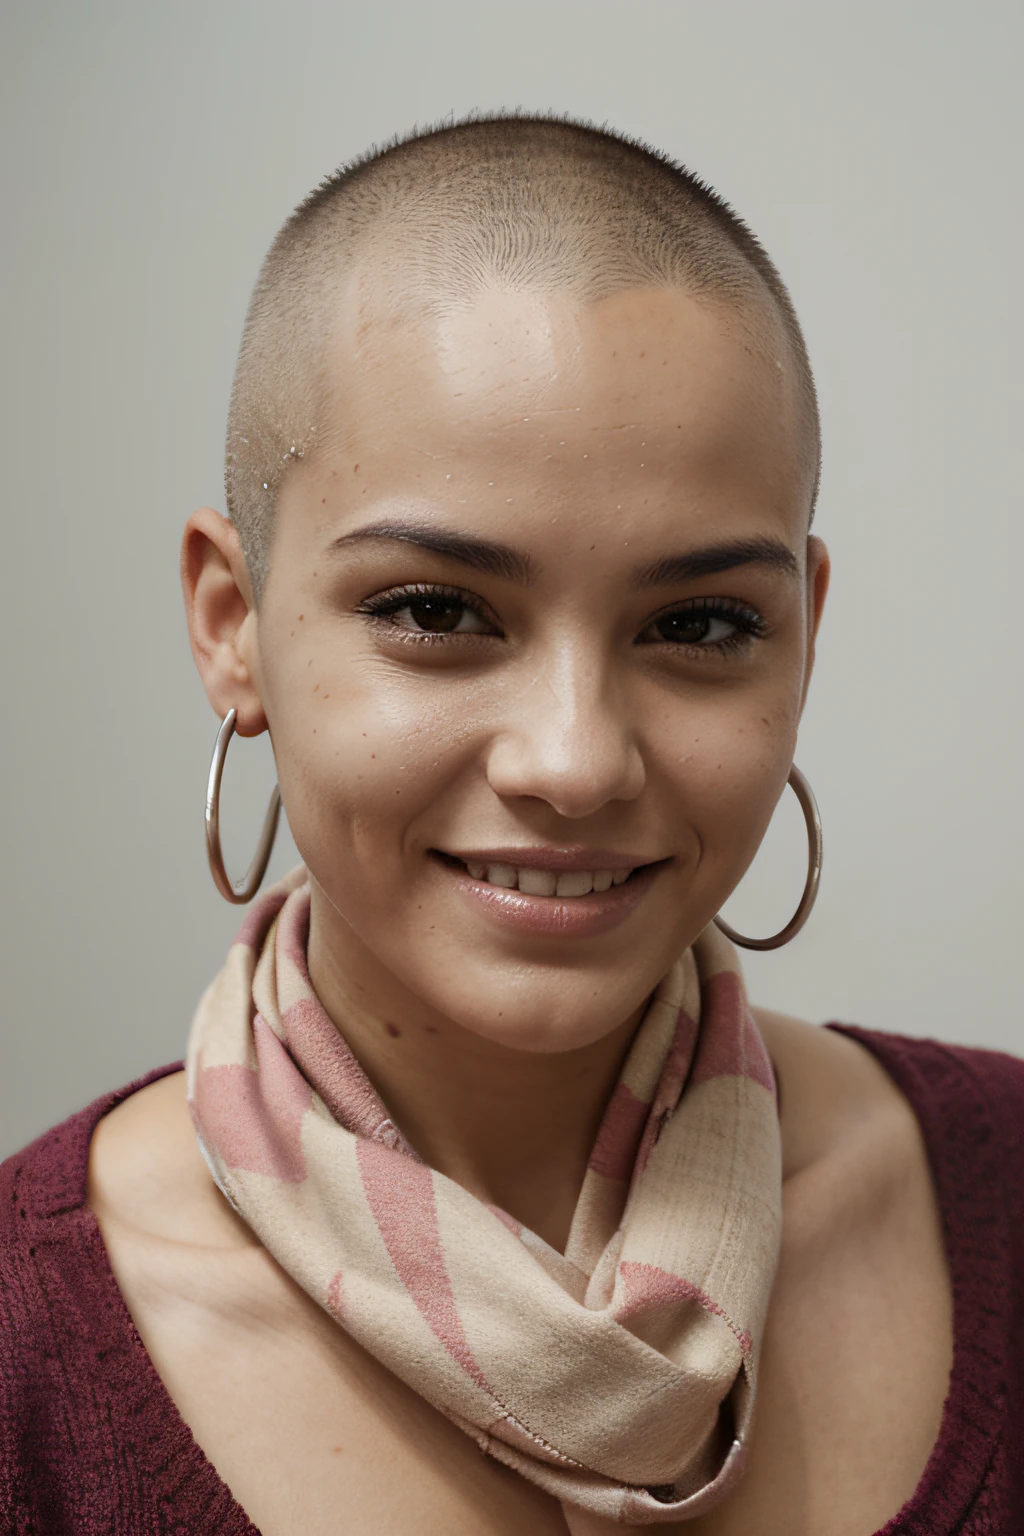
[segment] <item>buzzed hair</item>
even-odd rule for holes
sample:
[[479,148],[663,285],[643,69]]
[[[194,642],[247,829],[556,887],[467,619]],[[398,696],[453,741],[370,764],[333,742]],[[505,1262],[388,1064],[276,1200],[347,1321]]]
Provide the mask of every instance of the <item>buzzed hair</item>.
[[820,466],[820,428],[814,383],[801,328],[781,277],[751,230],[713,189],[680,164],[638,141],[568,117],[505,113],[433,126],[376,148],[331,175],[298,206],[279,231],[262,265],[249,305],[232,392],[227,431],[225,479],[228,513],[237,528],[257,601],[265,583],[278,494],[289,465],[327,444],[328,360],[343,287],[364,260],[388,281],[399,309],[405,300],[418,312],[465,307],[487,284],[568,293],[586,303],[629,286],[676,288],[702,295],[780,326],[794,364],[805,455],[812,482],[809,515],[813,515]]

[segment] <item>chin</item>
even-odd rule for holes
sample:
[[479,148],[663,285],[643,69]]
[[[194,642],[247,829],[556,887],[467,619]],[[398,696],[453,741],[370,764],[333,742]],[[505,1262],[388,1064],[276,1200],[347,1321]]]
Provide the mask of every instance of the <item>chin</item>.
[[[610,989],[605,971],[580,967],[571,970],[483,963],[480,967],[468,966],[465,984],[455,991],[430,988],[430,1003],[470,1035],[513,1050],[540,1055],[552,1055],[584,1049],[613,1034],[629,1021],[654,989],[667,967],[651,966],[651,980],[638,978],[632,987],[621,984]],[[481,1007],[481,998],[494,998],[492,1007]]]

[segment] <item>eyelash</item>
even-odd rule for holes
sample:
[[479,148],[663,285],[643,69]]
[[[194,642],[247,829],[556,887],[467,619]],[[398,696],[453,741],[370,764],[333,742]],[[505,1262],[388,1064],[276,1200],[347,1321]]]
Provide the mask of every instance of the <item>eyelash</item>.
[[765,637],[769,631],[768,621],[755,609],[735,599],[711,597],[701,597],[671,605],[653,616],[644,628],[648,630],[661,621],[676,615],[696,616],[723,620],[734,626],[734,632],[722,640],[709,643],[693,644],[661,638],[658,642],[690,655],[706,656],[709,652],[723,656],[730,656],[747,647],[754,641]]
[[[412,584],[378,593],[366,600],[355,610],[373,621],[388,625],[394,639],[417,645],[447,643],[469,639],[502,638],[501,634],[485,635],[479,632],[439,632],[404,630],[390,621],[390,617],[399,612],[417,598],[446,598],[460,605],[500,631],[498,620],[480,601],[461,589],[439,584]],[[655,642],[692,656],[732,655],[768,633],[769,625],[762,615],[750,606],[732,599],[705,597],[671,605],[650,618],[641,633],[650,629],[659,622],[678,614],[695,614],[712,619],[720,619],[734,625],[734,633],[719,641],[700,644],[676,642],[662,638]]]
[[[479,601],[460,589],[446,585],[418,583],[390,589],[367,598],[355,611],[384,624],[388,624],[388,616],[399,612],[417,598],[446,598],[461,605],[481,619],[501,630],[497,618]],[[469,638],[501,638],[477,633],[457,634],[438,632],[404,630],[391,623],[391,629],[398,632],[393,636],[405,643],[424,644],[449,643],[453,640],[460,641]]]

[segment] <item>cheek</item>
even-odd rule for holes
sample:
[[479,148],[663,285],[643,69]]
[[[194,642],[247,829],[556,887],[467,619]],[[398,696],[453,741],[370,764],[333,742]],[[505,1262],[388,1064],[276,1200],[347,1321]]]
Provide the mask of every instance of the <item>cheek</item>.
[[268,714],[284,804],[296,844],[305,862],[327,887],[344,878],[347,870],[378,873],[399,861],[419,818],[460,775],[471,751],[464,713],[456,709],[447,689],[413,687],[374,658],[329,656],[310,644],[316,660],[283,669],[268,685]]
[[797,714],[788,698],[752,700],[748,694],[738,695],[731,699],[716,698],[704,709],[689,708],[677,718],[667,715],[657,743],[658,776],[666,783],[672,803],[678,806],[699,844],[695,855],[706,878],[730,887],[754,855],[764,835],[787,779],[794,748]]

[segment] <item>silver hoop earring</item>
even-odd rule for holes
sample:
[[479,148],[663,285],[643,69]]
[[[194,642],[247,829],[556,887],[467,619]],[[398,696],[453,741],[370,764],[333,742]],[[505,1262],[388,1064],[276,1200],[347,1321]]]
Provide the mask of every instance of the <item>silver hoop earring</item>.
[[208,780],[205,815],[206,838],[209,863],[215,884],[224,898],[234,904],[246,904],[255,896],[267,869],[277,830],[281,805],[279,786],[275,784],[268,806],[258,846],[240,889],[236,889],[226,871],[221,848],[219,825],[219,807],[221,784],[228,746],[235,731],[236,710],[232,707],[224,718],[217,735]]
[[763,939],[752,939],[739,934],[719,915],[713,921],[733,943],[751,950],[768,950],[783,946],[796,935],[804,925],[815,903],[819,886],[823,849],[821,820],[816,801],[808,782],[794,763],[787,780],[795,793],[802,809],[808,834],[808,871],[803,893],[794,915],[786,925],[774,935]]

